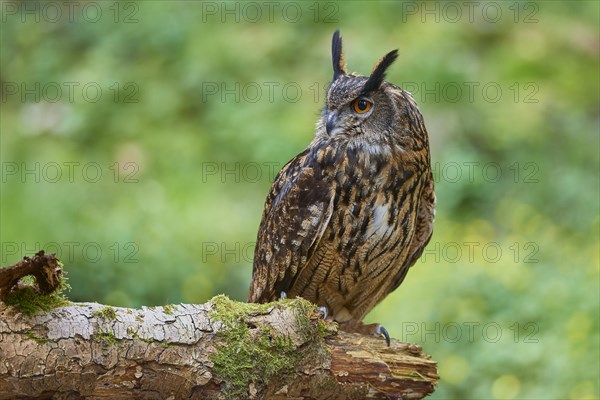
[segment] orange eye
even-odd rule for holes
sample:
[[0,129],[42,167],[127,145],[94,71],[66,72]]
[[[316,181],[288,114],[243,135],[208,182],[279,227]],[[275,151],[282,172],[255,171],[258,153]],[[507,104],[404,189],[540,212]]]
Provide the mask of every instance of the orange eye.
[[367,100],[362,98],[359,98],[353,101],[353,109],[355,112],[360,114],[365,113],[369,111],[373,105],[370,101]]

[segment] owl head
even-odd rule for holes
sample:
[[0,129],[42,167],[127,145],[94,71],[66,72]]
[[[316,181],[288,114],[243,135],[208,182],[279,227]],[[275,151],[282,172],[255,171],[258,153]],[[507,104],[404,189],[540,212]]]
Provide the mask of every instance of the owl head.
[[393,50],[377,61],[369,77],[347,72],[342,51],[342,40],[338,30],[333,34],[332,45],[333,79],[327,91],[325,104],[320,119],[317,124],[317,136],[371,145],[374,148],[380,148],[384,145],[399,145],[406,149],[417,147],[422,148],[427,139],[422,117],[410,93],[384,80],[387,68],[394,62],[398,54],[397,50]]

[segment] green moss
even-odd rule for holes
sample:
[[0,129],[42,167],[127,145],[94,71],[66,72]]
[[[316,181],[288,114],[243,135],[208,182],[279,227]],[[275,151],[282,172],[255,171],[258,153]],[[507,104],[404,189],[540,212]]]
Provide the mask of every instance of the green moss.
[[[137,339],[148,344],[152,344],[156,342],[153,338],[143,338],[138,335],[137,331],[135,331],[132,327],[128,327],[126,331],[128,335],[132,336],[133,339]],[[169,347],[173,345],[174,344],[166,341],[159,341],[159,344],[164,347]]]
[[150,344],[154,343],[154,339],[152,338],[148,338],[148,339],[140,337],[138,334],[138,332],[131,327],[128,327],[126,331],[128,335],[131,335],[133,339],[137,339],[142,341],[148,344]]
[[49,339],[37,336],[37,335],[30,331],[30,332],[27,333],[27,336],[32,340],[39,344],[50,343],[54,342],[54,341]]
[[302,330],[298,332],[303,340],[307,341],[311,341],[335,334],[337,329],[335,323],[327,322],[320,318],[315,319],[316,323],[316,330],[311,323],[311,319],[319,311],[314,304],[302,299],[294,301],[293,306],[297,308],[296,318],[297,326]]
[[[34,315],[41,311],[49,311],[56,308],[66,306],[72,304],[66,297],[64,293],[72,289],[67,282],[66,274],[64,274],[58,289],[52,293],[47,295],[42,295],[36,292],[35,278],[31,276],[24,277],[20,281],[21,286],[13,290],[8,296],[6,300],[6,304],[17,307],[22,314],[29,316]],[[60,263],[61,268],[64,267]]]
[[162,306],[164,313],[168,315],[172,315],[177,311],[177,307],[178,306],[170,304],[172,305],[166,305]]
[[102,318],[111,321],[116,319],[117,315],[117,314],[114,308],[109,306],[104,306],[103,308],[92,313],[92,316],[98,318]]
[[118,339],[115,337],[113,333],[107,332],[97,332],[92,335],[92,339],[94,340],[102,343],[102,345],[107,347],[118,343]]
[[252,383],[260,385],[267,382],[275,375],[286,375],[293,372],[300,361],[302,356],[290,338],[286,336],[279,336],[266,327],[256,327],[248,321],[249,316],[267,313],[272,306],[294,307],[298,320],[298,326],[301,330],[300,337],[308,339],[312,339],[321,334],[321,329],[315,328],[310,319],[311,315],[318,312],[314,305],[303,299],[286,300],[275,303],[259,304],[252,304],[235,302],[223,295],[213,298],[210,302],[214,305],[210,316],[213,320],[222,322],[224,326],[220,329],[218,334],[223,338],[222,344],[216,345],[217,351],[211,357],[214,367],[215,374],[227,382],[224,392],[224,396],[229,399],[242,398],[247,397],[248,386]]

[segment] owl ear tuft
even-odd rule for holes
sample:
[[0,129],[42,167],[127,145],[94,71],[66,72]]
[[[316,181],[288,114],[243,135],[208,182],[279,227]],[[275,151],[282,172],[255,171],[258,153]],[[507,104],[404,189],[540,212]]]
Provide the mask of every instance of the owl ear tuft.
[[333,36],[332,41],[332,58],[334,74],[333,77],[333,82],[341,75],[346,73],[345,62],[342,50],[342,39],[339,30],[336,30]]
[[370,76],[364,85],[362,93],[364,94],[372,92],[378,89],[381,85],[385,77],[385,73],[388,67],[394,62],[398,55],[398,50],[393,50],[381,58],[374,66]]

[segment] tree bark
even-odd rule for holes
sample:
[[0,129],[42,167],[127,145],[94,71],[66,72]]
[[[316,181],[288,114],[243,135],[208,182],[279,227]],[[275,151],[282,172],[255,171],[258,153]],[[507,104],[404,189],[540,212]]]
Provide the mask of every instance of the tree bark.
[[10,306],[0,302],[0,400],[29,399],[298,399],[419,399],[433,392],[437,379],[436,363],[417,346],[393,340],[388,348],[384,339],[337,331],[336,324],[323,321],[322,315],[315,306],[302,299],[285,300],[264,305],[233,302],[224,296],[217,296],[205,304],[193,305],[186,304],[136,309],[115,308],[93,303],[74,303],[30,316],[23,314],[18,306]]
[[[216,372],[211,356],[221,351],[221,346],[237,346],[227,342],[229,336],[219,334],[226,326],[214,311],[214,304],[210,302],[202,305],[181,305],[169,307],[133,309],[109,308],[93,303],[76,304],[31,317],[24,316],[14,308],[0,303],[0,399],[36,398],[151,399],[216,399],[222,394],[226,398],[230,383]],[[275,303],[263,312],[249,312],[245,321],[250,331],[269,330],[271,337],[292,337],[291,347],[302,356],[289,361],[294,367],[263,382],[258,375],[248,381],[242,392],[237,388],[232,397],[276,399],[418,399],[432,392],[437,379],[436,363],[423,354],[418,346],[393,341],[389,348],[383,339],[342,332],[325,337],[311,338],[322,343],[309,343],[296,333],[307,330],[299,314],[307,311],[291,299],[288,304]],[[316,329],[319,313],[313,313],[309,323],[309,329]]]

